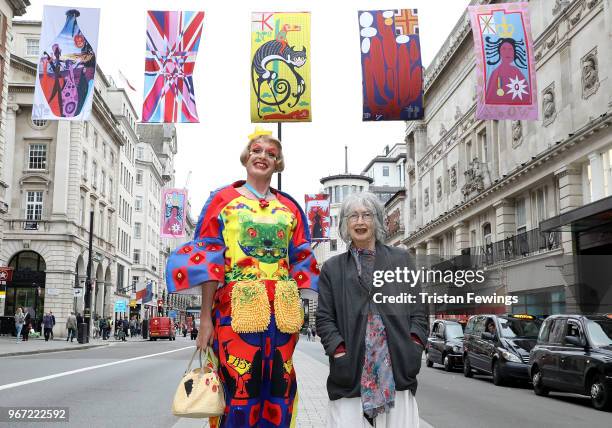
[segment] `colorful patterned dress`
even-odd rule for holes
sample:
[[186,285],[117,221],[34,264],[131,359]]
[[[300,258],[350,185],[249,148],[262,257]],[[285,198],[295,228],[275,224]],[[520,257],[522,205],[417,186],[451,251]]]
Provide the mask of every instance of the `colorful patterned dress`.
[[277,199],[262,207],[259,201],[246,198],[236,190],[244,182],[239,182],[213,192],[203,208],[196,229],[194,240],[178,248],[169,258],[166,272],[169,292],[200,293],[200,283],[207,281],[219,281],[219,286],[215,294],[213,308],[214,342],[213,348],[220,361],[220,375],[224,383],[227,406],[221,421],[211,420],[211,426],[239,428],[245,427],[290,427],[294,415],[293,406],[297,388],[292,356],[303,321],[303,313],[298,289],[317,289],[318,269],[310,245],[310,238],[305,216],[296,202],[283,192],[273,191]]

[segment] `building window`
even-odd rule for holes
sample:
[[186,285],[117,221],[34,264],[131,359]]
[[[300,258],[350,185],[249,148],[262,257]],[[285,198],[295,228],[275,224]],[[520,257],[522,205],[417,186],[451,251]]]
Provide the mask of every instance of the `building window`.
[[97,186],[97,163],[94,159],[92,162],[92,178],[91,176],[92,181],[92,185],[95,189]]
[[93,135],[94,143],[94,147],[97,151],[98,147],[98,135],[97,131],[94,131],[94,137]]
[[488,162],[489,160],[489,156],[487,140],[487,135],[485,130],[482,131],[482,132],[478,134],[479,146],[480,144],[482,158],[481,161],[484,162]]
[[27,191],[26,216],[26,220],[42,220],[43,198],[43,191]]
[[135,207],[134,205],[135,211],[139,212],[142,211],[142,198],[141,196],[137,196],[135,199]]
[[111,241],[112,221],[112,217],[111,213],[108,213],[107,218],[107,241],[109,242]]
[[102,143],[103,153],[103,157],[106,161],[107,153],[107,145],[106,141],[104,141]]
[[104,237],[104,208],[101,208],[99,211],[99,217],[98,221],[99,229],[99,237],[102,238]]
[[539,226],[540,222],[547,218],[546,211],[546,187],[536,190],[532,195],[532,202],[535,209],[534,212],[532,208],[533,214],[533,219],[535,225]]
[[523,233],[527,231],[526,218],[526,207],[524,198],[521,198],[516,201],[516,222],[517,234]]
[[88,156],[86,151],[83,151],[82,164],[82,177],[86,179],[87,177],[87,166]]
[[106,174],[102,169],[101,174],[101,194],[104,195],[106,194]]
[[337,241],[336,239],[332,239],[331,241],[330,239],[330,251],[337,251]]
[[604,172],[604,196],[612,196],[612,148],[606,152],[602,154],[603,158]]
[[112,177],[109,176],[109,187],[108,189],[110,197],[111,202],[114,200],[113,195],[114,194],[113,183]]
[[143,179],[143,170],[138,169],[137,171],[136,169],[136,184],[138,185],[142,185]]
[[29,155],[28,168],[32,170],[42,170],[46,169],[46,145],[42,144],[29,144]]
[[81,225],[84,226],[85,224],[85,196],[83,195],[82,194],[80,198],[79,215],[79,220]]
[[383,174],[383,177],[389,177],[389,167],[387,166],[383,166],[382,170]]
[[144,147],[137,147],[136,158],[139,160],[144,160]]
[[110,158],[111,166],[115,167],[114,166],[115,160],[115,155],[113,151],[111,149],[110,154]]
[[134,238],[137,239],[141,239],[142,228],[142,224],[139,222],[135,222],[134,225]]
[[32,119],[31,122],[32,127],[39,130],[44,129],[47,125],[48,121],[43,119]]
[[136,264],[140,264],[141,262],[141,251],[138,249],[134,249],[133,254],[133,263]]
[[26,38],[26,56],[39,56],[40,53],[39,48],[39,39],[32,39],[28,38],[27,40]]

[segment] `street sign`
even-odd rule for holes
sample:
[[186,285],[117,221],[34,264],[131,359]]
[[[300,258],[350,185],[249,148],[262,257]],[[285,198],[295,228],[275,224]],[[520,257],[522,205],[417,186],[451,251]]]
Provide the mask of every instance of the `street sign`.
[[118,300],[120,301],[116,301],[114,307],[114,312],[127,312],[127,305],[125,301],[123,300]]

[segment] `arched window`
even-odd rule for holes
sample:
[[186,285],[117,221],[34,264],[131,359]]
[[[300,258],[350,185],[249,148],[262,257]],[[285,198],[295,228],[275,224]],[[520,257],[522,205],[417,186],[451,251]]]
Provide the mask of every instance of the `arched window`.
[[46,269],[46,264],[43,258],[37,253],[33,251],[22,251],[12,257],[9,263],[9,267],[11,267],[16,271],[35,271],[44,272]]

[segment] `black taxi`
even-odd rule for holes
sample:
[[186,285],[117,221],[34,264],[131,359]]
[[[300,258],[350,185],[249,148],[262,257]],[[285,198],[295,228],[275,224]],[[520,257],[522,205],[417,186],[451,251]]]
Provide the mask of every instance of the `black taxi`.
[[530,374],[536,395],[546,395],[551,391],[567,392],[590,396],[593,406],[600,410],[612,410],[612,314],[605,315],[555,315],[547,318],[541,328],[536,345],[530,352]]
[[536,342],[542,321],[531,315],[525,314],[509,314],[505,315],[492,314],[488,315],[475,315],[470,318],[465,328],[463,344],[463,360],[464,376],[471,377],[474,372],[492,375],[494,384],[499,386],[510,380],[529,380],[528,364],[530,351]]
[[462,366],[463,334],[463,328],[461,324],[454,320],[447,320],[439,319],[434,321],[432,328],[425,347],[426,357],[426,365],[431,368],[434,363],[443,365],[446,371],[450,371],[454,368]]

